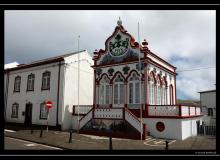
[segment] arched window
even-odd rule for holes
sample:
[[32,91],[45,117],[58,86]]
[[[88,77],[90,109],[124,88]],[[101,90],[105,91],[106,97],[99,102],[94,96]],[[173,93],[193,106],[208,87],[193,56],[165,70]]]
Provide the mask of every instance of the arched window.
[[157,105],[161,105],[162,103],[162,94],[163,96],[162,90],[162,86],[161,79],[160,75],[157,75],[157,83],[156,87],[157,95],[156,93],[157,97],[156,102]]
[[110,81],[105,75],[100,82],[99,91],[99,104],[110,104]]
[[155,93],[155,87],[154,89],[155,83],[154,78],[152,73],[151,72],[149,79],[149,94],[150,92],[149,97],[149,103],[152,105],[156,104],[155,103],[155,97],[154,99]]
[[139,104],[140,102],[140,80],[138,76],[137,77],[136,73],[133,73],[131,78],[129,80],[129,86],[128,84],[129,90],[128,88],[129,92],[129,104]]
[[124,93],[125,95],[124,86],[124,79],[119,75],[118,75],[114,82],[114,104],[124,104]]
[[43,73],[42,78],[42,90],[46,90],[50,89],[50,80],[51,72],[47,71]]
[[30,74],[29,76],[28,74],[27,87],[27,91],[33,91],[34,89],[34,83],[35,75],[34,74]]
[[21,78],[22,77],[19,76],[15,77],[14,88],[14,92],[20,92],[20,90]]
[[167,104],[166,99],[167,95],[165,94],[167,94],[167,90],[166,85],[165,78],[162,78],[162,82],[161,91],[161,97],[162,95],[161,99],[161,103],[162,105],[166,105]]
[[171,84],[169,88],[170,92],[170,105],[173,105],[173,97],[174,99],[173,94],[173,86]]
[[212,108],[208,108],[208,116],[213,116],[213,109]]

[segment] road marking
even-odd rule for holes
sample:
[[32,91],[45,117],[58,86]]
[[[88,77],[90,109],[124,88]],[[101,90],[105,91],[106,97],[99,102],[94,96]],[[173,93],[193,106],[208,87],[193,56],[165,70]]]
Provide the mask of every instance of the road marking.
[[73,140],[81,142],[91,143],[94,144],[98,144],[94,142],[84,141],[75,139],[71,139]]
[[37,146],[37,144],[36,144],[30,143],[32,144],[26,144],[24,145],[30,147],[33,146]]
[[171,140],[173,141],[169,142],[169,144],[173,143],[177,140]]
[[150,146],[155,146],[153,147],[158,146],[165,146],[163,145],[157,145],[153,144],[155,145],[149,144],[147,143],[149,142],[144,142],[144,144]]
[[4,130],[4,131],[9,132],[16,132],[16,131],[5,129]]
[[[23,140],[15,138],[8,137],[4,137],[6,138],[15,140],[20,141],[27,143],[29,143],[29,146],[30,145],[33,144],[35,144],[39,146],[42,146],[54,149],[61,150],[63,149],[55,147],[54,147],[42,144],[35,143],[31,143],[31,144],[30,143],[30,141]],[[27,146],[28,144],[24,144]],[[33,146],[34,145],[32,145],[32,146]]]

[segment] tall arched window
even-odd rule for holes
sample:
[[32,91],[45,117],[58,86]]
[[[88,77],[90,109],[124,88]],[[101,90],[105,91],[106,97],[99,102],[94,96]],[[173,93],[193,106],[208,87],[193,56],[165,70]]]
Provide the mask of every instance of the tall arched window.
[[124,104],[124,93],[125,95],[124,86],[124,79],[119,75],[118,75],[114,82],[114,104]]
[[160,77],[158,74],[157,79],[157,86],[156,84],[157,92],[157,100],[156,98],[157,103],[155,104],[160,105],[162,104],[162,86]]
[[151,72],[149,79],[149,94],[150,92],[149,97],[149,103],[152,105],[156,104],[155,103],[155,97],[154,99],[155,94],[155,90],[154,85],[155,87],[155,81],[152,73]]
[[173,105],[173,86],[171,84],[169,88],[170,92],[170,105]]
[[99,104],[110,104],[110,81],[105,75],[100,82],[99,91]]
[[140,80],[138,76],[137,77],[136,73],[133,73],[131,78],[129,80],[129,86],[128,84],[129,90],[129,104],[139,104],[140,102]]
[[14,92],[20,92],[20,90],[21,78],[22,77],[19,76],[15,77],[14,88]]

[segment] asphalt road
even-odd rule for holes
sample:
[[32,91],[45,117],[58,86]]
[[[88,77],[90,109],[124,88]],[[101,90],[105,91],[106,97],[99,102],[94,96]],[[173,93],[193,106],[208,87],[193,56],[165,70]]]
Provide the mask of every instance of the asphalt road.
[[31,142],[18,139],[15,138],[5,137],[5,150],[62,150],[59,148],[49,146],[36,143]]

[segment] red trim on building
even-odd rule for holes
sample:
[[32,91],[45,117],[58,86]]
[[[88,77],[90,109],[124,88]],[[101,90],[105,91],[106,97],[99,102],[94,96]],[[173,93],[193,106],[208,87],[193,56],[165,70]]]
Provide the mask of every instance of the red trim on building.
[[124,80],[125,83],[125,77],[124,77],[122,72],[118,71],[114,74],[114,75],[110,81],[110,82],[112,85],[114,80],[118,74],[121,75],[121,76]]

